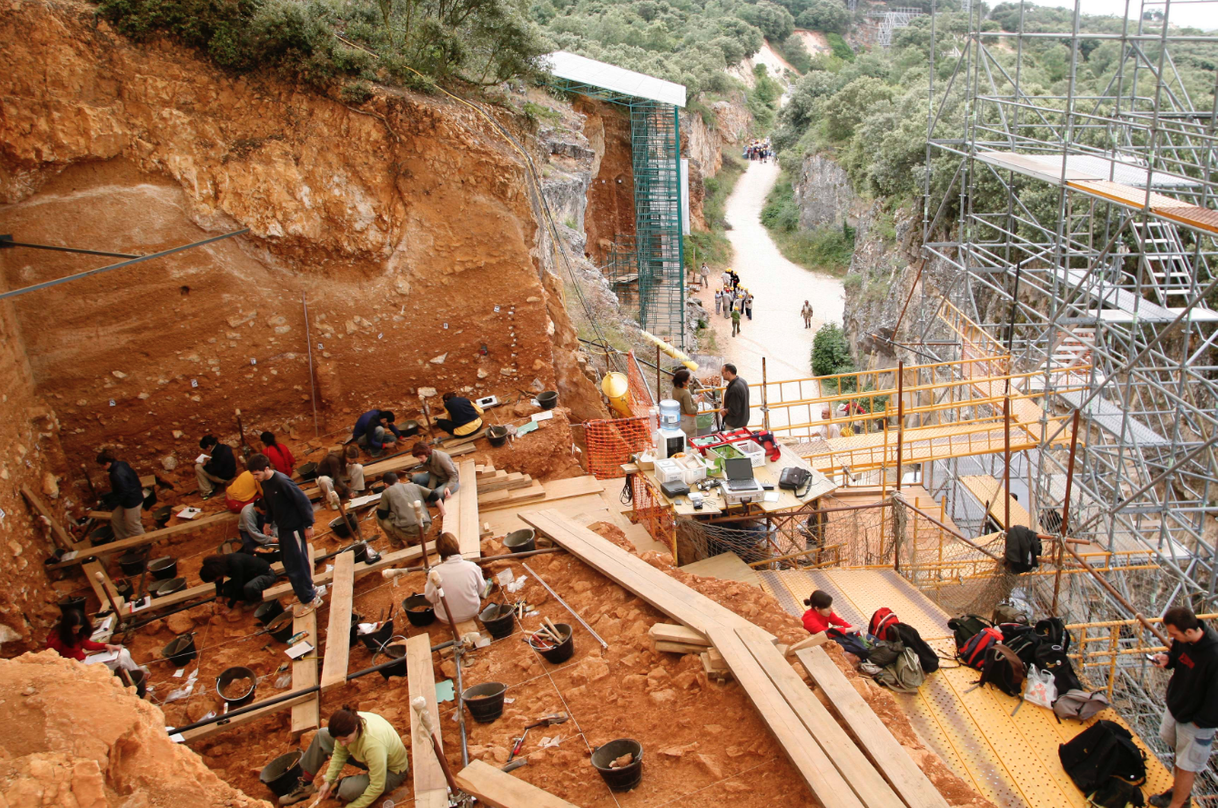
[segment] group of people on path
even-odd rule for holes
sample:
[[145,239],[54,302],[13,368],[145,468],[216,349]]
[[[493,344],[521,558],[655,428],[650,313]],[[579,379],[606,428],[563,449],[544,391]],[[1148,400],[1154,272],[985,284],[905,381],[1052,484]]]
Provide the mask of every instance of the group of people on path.
[[751,161],[758,160],[765,164],[772,158],[777,165],[778,158],[771,145],[769,137],[762,140],[754,140],[746,145],[742,157]]
[[715,306],[716,314],[732,320],[732,337],[739,335],[742,318],[746,317],[752,321],[754,296],[748,289],[741,286],[739,276],[733,269],[726,269],[722,276],[722,287],[715,292]]

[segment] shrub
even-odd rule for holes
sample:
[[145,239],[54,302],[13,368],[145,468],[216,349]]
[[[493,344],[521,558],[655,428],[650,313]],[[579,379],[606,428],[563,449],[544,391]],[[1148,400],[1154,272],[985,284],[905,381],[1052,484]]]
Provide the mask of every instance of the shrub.
[[846,61],[853,61],[855,57],[854,52],[839,33],[828,33],[826,38],[831,50],[833,56]]
[[827,323],[818,330],[814,338],[811,359],[812,373],[817,376],[826,376],[853,372],[855,368],[850,356],[849,348],[846,336],[841,326],[835,323]]

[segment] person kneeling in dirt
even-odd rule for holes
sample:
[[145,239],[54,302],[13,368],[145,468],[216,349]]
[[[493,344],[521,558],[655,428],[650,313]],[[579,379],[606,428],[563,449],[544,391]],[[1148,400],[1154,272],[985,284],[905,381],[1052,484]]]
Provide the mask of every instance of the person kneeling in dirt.
[[[443,562],[431,568],[440,576],[444,599],[452,609],[453,622],[460,623],[473,619],[481,610],[481,599],[486,586],[481,569],[478,565],[462,558],[458,540],[452,533],[444,532],[436,539],[436,549]],[[436,616],[442,621],[448,621],[439,592],[429,580],[425,587],[424,596],[435,608]]]
[[[318,793],[315,803],[323,801],[334,790],[338,799],[352,808],[366,808],[382,796],[392,792],[404,783],[409,772],[409,758],[402,740],[395,728],[384,718],[372,712],[358,712],[346,705],[330,716],[327,728],[319,729],[300,761],[303,781],[295,790],[279,799],[280,805],[293,805]],[[368,772],[339,779],[339,774],[347,763]],[[330,760],[320,791],[312,782],[328,758]]]
[[263,591],[273,585],[275,577],[267,560],[244,553],[233,553],[225,555],[211,555],[204,558],[199,575],[204,583],[214,583],[216,594],[216,611],[225,611],[223,601],[227,599],[227,609],[233,609],[239,602],[252,605],[260,603],[263,598]]
[[438,418],[434,420],[435,426],[439,427],[455,437],[466,437],[473,434],[482,428],[483,424],[482,420],[483,410],[467,398],[460,396],[453,392],[445,392],[442,398],[443,403],[449,418]]
[[[411,482],[401,483],[396,473],[387,472],[381,477],[385,487],[377,511],[378,524],[389,540],[390,544],[396,549],[421,544],[431,526],[431,516],[427,509],[427,502],[435,502],[442,517],[446,515],[444,503],[439,491],[434,491]],[[416,503],[421,505],[422,525],[414,507]]]
[[238,530],[242,544],[241,552],[252,556],[260,552],[272,552],[278,550],[278,540],[275,528],[267,516],[264,501],[260,498],[242,507]]
[[340,498],[350,498],[353,493],[363,492],[365,487],[364,468],[359,462],[360,454],[359,446],[349,444],[341,455],[338,451],[330,451],[317,466],[317,480],[322,498],[331,508],[336,509]]

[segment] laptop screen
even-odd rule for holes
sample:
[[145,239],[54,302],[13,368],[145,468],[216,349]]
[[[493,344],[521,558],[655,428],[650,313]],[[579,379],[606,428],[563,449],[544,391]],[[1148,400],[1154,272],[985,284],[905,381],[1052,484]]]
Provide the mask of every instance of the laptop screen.
[[745,480],[753,478],[752,465],[750,458],[733,458],[725,460],[725,470],[727,478],[731,480]]

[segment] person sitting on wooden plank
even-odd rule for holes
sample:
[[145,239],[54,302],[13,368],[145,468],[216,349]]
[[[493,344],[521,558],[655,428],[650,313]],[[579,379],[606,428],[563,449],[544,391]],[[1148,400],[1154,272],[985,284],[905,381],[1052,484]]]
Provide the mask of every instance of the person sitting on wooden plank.
[[201,498],[206,500],[215,495],[218,487],[229,485],[237,475],[235,455],[230,447],[219,442],[215,436],[209,434],[202,438],[199,445],[207,458],[205,462],[195,464],[195,470]]
[[242,552],[251,555],[276,549],[278,542],[275,526],[271,523],[266,515],[265,505],[261,499],[256,500],[244,506],[241,512],[238,531],[242,541]]
[[[436,549],[443,562],[432,568],[440,577],[445,600],[452,609],[454,623],[461,623],[473,619],[481,610],[481,601],[486,585],[481,568],[476,564],[462,558],[458,539],[451,533],[443,532],[436,541]],[[444,622],[448,619],[438,591],[428,580],[424,593],[425,598],[434,605],[437,617]]]
[[241,513],[245,506],[251,503],[262,494],[262,487],[249,469],[236,476],[225,492],[226,506],[229,511],[235,513]]
[[359,463],[360,453],[358,446],[348,445],[342,454],[336,451],[330,451],[317,466],[317,481],[323,501],[333,508],[337,508],[340,498],[350,498],[352,494],[365,491],[364,466]]
[[263,591],[274,584],[275,576],[267,560],[243,553],[232,553],[224,555],[210,555],[204,558],[199,575],[204,583],[214,583],[216,594],[216,609],[221,612],[225,610],[223,601],[227,599],[227,608],[232,610],[240,601],[243,611],[246,605],[252,606],[261,603]]
[[[398,549],[422,543],[431,526],[431,517],[426,504],[434,500],[442,517],[446,515],[445,505],[438,491],[431,490],[414,483],[399,483],[398,474],[387,472],[381,477],[385,486],[377,511],[378,524],[393,546]],[[415,503],[422,504],[422,525],[414,508]]]
[[[409,772],[409,758],[403,741],[390,722],[375,713],[357,711],[345,705],[330,717],[327,727],[318,730],[300,761],[302,780],[297,788],[279,799],[280,805],[291,805],[303,801],[316,794],[315,804],[325,800],[333,789],[338,800],[347,804],[347,808],[367,808],[383,795],[391,793],[404,783]],[[348,763],[368,772],[339,779],[339,775]],[[320,792],[313,782],[328,758],[330,761]]]
[[411,451],[412,455],[421,460],[420,472],[412,475],[412,482],[425,488],[441,491],[445,500],[460,488],[458,471],[451,457],[448,453],[436,449],[422,441],[415,443]]
[[115,538],[120,540],[140,535],[145,532],[142,522],[143,489],[137,476],[129,464],[115,459],[109,451],[103,451],[95,459],[108,473],[112,492],[117,502],[111,516],[111,524]]
[[445,408],[450,417],[446,419],[437,417],[434,424],[455,437],[465,437],[475,433],[482,428],[482,409],[468,399],[453,392],[445,392],[442,398]]

